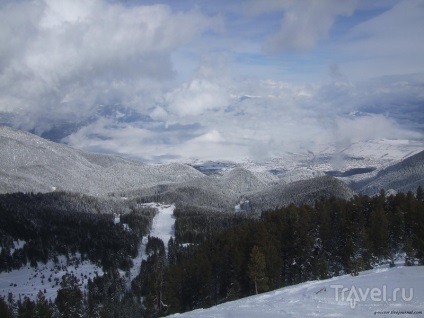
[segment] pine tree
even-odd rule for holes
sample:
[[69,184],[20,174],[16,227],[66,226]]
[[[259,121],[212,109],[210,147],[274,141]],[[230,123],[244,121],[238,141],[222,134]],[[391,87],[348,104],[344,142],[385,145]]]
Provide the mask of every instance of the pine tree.
[[35,316],[33,317],[40,318],[50,318],[53,316],[53,312],[51,308],[50,307],[49,303],[46,299],[42,291],[39,291],[36,298],[35,312]]
[[254,284],[255,294],[268,290],[267,281],[268,280],[265,275],[266,263],[264,254],[260,251],[258,246],[255,245],[252,249],[248,266],[248,275],[251,280]]
[[11,317],[16,317],[18,313],[18,305],[14,298],[13,294],[11,293],[9,293],[8,296],[7,301],[10,313],[11,313]]
[[35,303],[32,301],[27,297],[25,297],[23,301],[19,300],[18,303],[18,317],[21,318],[31,318],[35,317]]
[[74,276],[70,274],[66,274],[62,276],[62,280],[60,284],[60,288],[57,293],[56,304],[62,318],[77,318],[83,316],[83,295],[79,287],[79,280]]
[[2,296],[1,298],[0,296],[0,317],[5,318],[12,318],[12,314],[11,310],[10,310],[8,305]]
[[422,185],[418,186],[416,196],[417,199],[421,201],[424,201],[424,190],[422,186],[420,186]]
[[388,227],[388,223],[387,218],[384,211],[382,207],[379,207],[371,212],[371,228],[370,237],[372,244],[373,249],[373,253],[380,258],[386,258],[388,255],[388,244],[389,238]]

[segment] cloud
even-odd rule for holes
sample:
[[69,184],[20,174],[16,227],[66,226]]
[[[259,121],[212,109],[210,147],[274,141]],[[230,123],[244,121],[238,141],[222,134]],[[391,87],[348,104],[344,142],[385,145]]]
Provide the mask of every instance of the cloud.
[[390,139],[411,139],[419,137],[421,135],[416,133],[403,129],[392,119],[380,114],[370,114],[357,117],[336,117],[335,122],[335,127],[334,131],[335,139],[338,143],[350,144],[354,142],[362,141],[385,138]]
[[251,1],[248,5],[246,10],[250,15],[262,14],[277,11],[283,12],[283,16],[280,28],[277,32],[269,36],[264,44],[264,51],[271,53],[305,50],[313,48],[320,40],[326,39],[337,18],[342,15],[347,16],[352,15],[357,5],[357,1],[353,0],[342,1],[334,0],[311,1],[307,0],[287,0],[283,1],[269,0],[264,1]]
[[[414,120],[410,118],[399,121],[399,114],[393,113],[390,109],[398,107],[409,93],[419,99],[419,81],[406,84],[399,79],[399,85],[394,87],[393,80],[383,84],[383,80],[361,84],[341,82],[337,77],[337,81],[312,86],[275,81],[228,81],[220,83],[217,79],[215,84],[220,90],[232,92],[228,104],[220,109],[202,109],[202,113],[195,114],[183,109],[181,114],[174,112],[174,105],[165,103],[152,109],[153,121],[124,123],[112,118],[102,118],[78,131],[67,139],[71,145],[91,151],[113,152],[147,160],[173,160],[191,157],[213,160],[213,159],[242,160],[247,158],[258,160],[284,156],[287,152],[304,153],[309,150],[315,152],[331,146],[345,148],[356,142],[378,139],[419,139],[424,135],[417,131],[417,127],[410,127]],[[411,113],[415,103],[411,98],[407,105],[402,104],[403,109],[400,113]],[[211,97],[211,104],[216,105],[220,100],[221,96]],[[418,115],[416,125],[423,125]],[[392,106],[386,104],[389,99],[393,102]]]
[[221,18],[205,16],[196,9],[175,13],[167,5],[135,6],[128,7],[101,0],[66,0],[62,1],[46,0],[15,2],[0,8],[0,111],[18,112],[40,118],[48,116],[71,120],[88,116],[94,105],[104,102],[139,102],[141,94],[147,103],[152,92],[161,90],[165,85],[161,82],[168,81],[175,76],[170,56],[174,50],[188,43],[201,33],[210,30],[220,30],[222,23]]
[[228,93],[225,88],[217,84],[206,79],[194,79],[189,83],[183,85],[167,95],[167,100],[169,104],[169,109],[176,114],[180,116],[186,116],[190,115],[195,116],[201,115],[206,111],[214,110],[222,108],[228,105],[229,101]]
[[216,143],[224,141],[220,133],[217,130],[213,130],[209,132],[199,136],[193,139],[192,141],[201,142],[209,142]]
[[424,50],[424,43],[422,40],[422,31],[424,28],[424,6],[422,1],[412,0],[408,1],[400,1],[385,11],[378,15],[354,26],[348,33],[341,46],[337,50],[337,54],[344,57],[347,61],[344,62],[343,68],[351,78],[378,77],[397,74],[395,75],[418,73],[424,72],[424,59],[422,58]]
[[423,29],[423,9],[418,0],[385,2],[343,1],[269,0],[231,3],[229,8],[221,2],[182,2],[170,1],[166,4],[142,5],[140,1],[76,0],[20,0],[0,4],[0,121],[40,134],[62,127],[71,127],[65,140],[72,146],[93,151],[110,152],[151,160],[171,160],[190,157],[237,160],[249,158],[263,159],[293,152],[322,149],[322,145],[338,145],[376,138],[422,138],[424,131],[423,93],[424,87],[423,46],[419,30]]

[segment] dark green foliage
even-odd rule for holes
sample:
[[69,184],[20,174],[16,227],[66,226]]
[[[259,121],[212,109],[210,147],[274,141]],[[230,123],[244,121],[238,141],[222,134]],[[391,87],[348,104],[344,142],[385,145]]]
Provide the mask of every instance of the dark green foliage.
[[[46,263],[48,259],[53,259],[58,255],[65,255],[79,253],[85,258],[101,265],[106,269],[117,268],[128,270],[132,265],[131,258],[137,255],[140,238],[147,233],[154,214],[150,211],[140,211],[136,209],[122,217],[122,222],[126,222],[130,226],[130,231],[125,230],[122,224],[114,224],[112,215],[95,213],[81,212],[90,210],[89,206],[95,207],[97,202],[94,198],[82,197],[83,202],[71,209],[73,205],[66,200],[67,196],[63,194],[16,194],[0,195],[0,234],[2,250],[0,254],[0,272],[20,268],[28,263],[35,267],[38,261]],[[22,249],[18,249],[11,255],[10,250],[13,246],[13,241],[21,240],[26,242]],[[64,203],[66,209],[60,208],[57,201]],[[69,193],[70,202],[73,202],[74,195]]]
[[199,208],[191,208],[181,209],[177,208],[174,212],[176,219],[175,226],[176,240],[180,242],[191,243],[200,243],[212,238],[212,236],[224,230],[224,229],[233,227],[243,222],[247,217],[243,214],[237,214],[221,213]]
[[112,270],[106,273],[102,277],[98,276],[88,283],[88,293],[86,299],[86,312],[88,317],[138,317],[142,316],[143,311],[140,301],[136,299],[132,293],[127,293],[124,280],[117,271]]
[[252,250],[249,261],[248,266],[248,275],[254,285],[255,294],[268,290],[268,284],[267,286],[268,279],[265,275],[266,263],[264,254],[260,251],[259,247],[255,245]]
[[56,305],[60,313],[60,317],[67,318],[71,318],[82,317],[84,312],[83,301],[83,295],[80,289],[79,280],[74,276],[70,274],[65,274],[62,278],[60,285],[60,289],[58,291],[56,301]]
[[0,297],[0,317],[5,318],[11,318],[13,317],[12,312],[8,304],[3,297]]
[[39,318],[52,318],[53,316],[53,311],[50,304],[49,303],[46,299],[43,293],[44,292],[39,291],[36,298],[35,310],[34,317]]
[[[114,225],[110,216],[88,213],[55,210],[40,203],[45,197],[19,194],[0,197],[0,230],[2,249],[0,256],[0,266],[7,269],[49,259],[60,253],[79,253],[103,264],[106,274],[89,281],[87,292],[83,295],[76,278],[70,275],[64,276],[55,304],[46,302],[43,294],[39,293],[35,302],[25,298],[15,302],[11,296],[6,300],[0,297],[0,317],[51,317],[59,314],[66,317],[70,311],[75,318],[83,312],[88,317],[156,317],[210,306],[268,290],[309,280],[322,279],[346,273],[354,275],[383,262],[394,263],[395,258],[404,253],[406,265],[424,264],[424,203],[417,189],[417,196],[413,192],[386,197],[383,191],[376,197],[356,196],[348,201],[339,198],[321,199],[312,206],[289,206],[273,211],[264,212],[257,220],[242,215],[227,215],[196,209],[174,211],[177,218],[175,238],[166,243],[155,237],[149,237],[146,246],[147,259],[142,262],[139,275],[130,282],[119,274],[118,268],[126,270],[131,266],[130,258],[135,255],[140,239],[147,231],[154,213],[150,210],[144,213],[135,209],[121,217],[121,221],[130,225],[130,232],[120,225]],[[11,254],[10,251],[17,239],[26,240],[25,246]],[[68,232],[69,238],[61,235],[60,230]]]
[[[424,250],[424,207],[423,202],[410,193],[387,197],[382,192],[378,197],[356,196],[349,201],[333,198],[317,201],[314,207],[293,205],[274,211],[262,213],[261,219],[255,220],[244,219],[240,224],[214,234],[202,243],[183,247],[178,239],[170,242],[170,263],[165,276],[165,289],[163,297],[170,300],[167,313],[179,312],[212,305],[250,295],[255,292],[255,277],[260,278],[256,280],[258,292],[298,283],[309,280],[322,279],[346,273],[355,275],[378,264],[392,260],[404,252],[407,256],[407,263],[411,265],[423,262]],[[183,237],[188,237],[190,230],[186,226]]]
[[35,317],[35,307],[36,307],[35,303],[31,301],[28,297],[26,297],[21,301],[20,299],[18,302],[18,317],[21,318],[31,318]]

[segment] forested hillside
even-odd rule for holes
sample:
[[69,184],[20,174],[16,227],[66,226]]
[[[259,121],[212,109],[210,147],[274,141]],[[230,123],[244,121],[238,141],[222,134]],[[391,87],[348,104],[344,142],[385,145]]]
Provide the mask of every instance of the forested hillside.
[[[138,209],[142,205],[125,203],[129,211],[120,218],[129,225],[130,231],[122,225],[114,225],[111,215],[104,215],[85,209],[66,212],[67,206],[56,202],[72,201],[73,195],[58,194],[44,195],[17,194],[0,196],[2,249],[1,254],[1,271],[27,264],[34,266],[60,254],[79,253],[103,266],[105,274],[89,280],[86,291],[81,290],[79,278],[70,273],[63,276],[56,300],[47,301],[42,291],[34,300],[26,298],[16,300],[12,296],[0,298],[0,317],[55,317],[67,312],[74,312],[76,317],[154,317],[206,307],[258,293],[306,281],[327,278],[348,273],[353,275],[382,263],[394,264],[395,259],[403,257],[406,265],[424,264],[424,193],[421,187],[415,192],[386,196],[384,192],[375,197],[355,196],[349,200],[336,197],[318,200],[312,205],[292,205],[262,213],[260,218],[252,218],[245,214],[211,213],[207,210],[176,210],[175,237],[168,242],[152,237],[148,238],[139,274],[130,281],[125,273],[131,265],[131,258],[137,254],[137,246],[142,236],[147,234],[154,211]],[[18,240],[26,242],[20,249],[13,245]],[[51,314],[46,316],[39,314],[42,309]],[[81,202],[90,202],[89,197],[82,197]]]
[[163,301],[169,305],[168,312],[179,312],[213,305],[253,294],[310,280],[321,279],[348,273],[355,275],[360,271],[371,268],[382,262],[394,263],[396,258],[404,254],[406,265],[424,264],[424,192],[419,187],[416,197],[412,192],[386,197],[384,193],[375,197],[355,196],[348,201],[342,199],[332,198],[317,201],[313,206],[290,206],[276,210],[262,213],[260,220],[250,220],[223,232],[201,244],[182,248],[177,242],[172,242],[169,246],[170,255],[169,264],[162,287]]
[[[1,240],[0,265],[0,271],[7,271],[13,269],[18,269],[26,265],[37,266],[37,262],[45,263],[49,260],[54,260],[59,255],[73,255],[78,252],[82,257],[100,265],[106,270],[111,269],[118,269],[127,270],[132,266],[131,258],[136,256],[141,238],[149,232],[151,222],[155,212],[153,209],[137,208],[135,204],[101,200],[91,197],[78,194],[65,193],[31,194],[16,193],[12,194],[0,195],[0,236]],[[126,230],[121,224],[114,225],[114,213],[122,213],[122,222],[128,225],[130,230]],[[15,248],[14,241],[20,241],[24,242],[21,248]]]

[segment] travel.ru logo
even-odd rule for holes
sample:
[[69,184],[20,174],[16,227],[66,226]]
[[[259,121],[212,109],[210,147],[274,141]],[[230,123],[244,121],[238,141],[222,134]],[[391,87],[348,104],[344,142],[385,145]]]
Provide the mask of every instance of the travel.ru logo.
[[345,287],[344,285],[338,284],[329,286],[335,290],[335,301],[346,301],[350,302],[350,306],[352,309],[356,307],[359,302],[364,302],[368,301],[377,302],[395,302],[401,300],[405,302],[409,302],[413,299],[414,291],[412,287],[408,288],[409,289],[396,287],[391,292],[385,284],[381,287],[365,288],[353,286],[349,287]]

